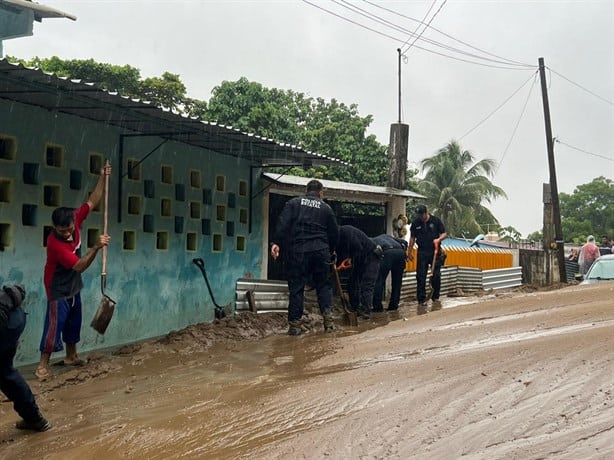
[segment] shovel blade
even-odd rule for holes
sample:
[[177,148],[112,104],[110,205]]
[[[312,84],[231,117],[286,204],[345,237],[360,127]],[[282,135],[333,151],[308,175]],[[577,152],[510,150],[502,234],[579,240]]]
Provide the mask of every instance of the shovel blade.
[[348,321],[350,327],[357,327],[358,325],[357,312],[349,310],[346,310],[346,314]]
[[116,303],[109,298],[105,296],[101,301],[95,314],[95,315],[90,324],[90,326],[94,329],[100,334],[104,334],[108,326],[113,315]]

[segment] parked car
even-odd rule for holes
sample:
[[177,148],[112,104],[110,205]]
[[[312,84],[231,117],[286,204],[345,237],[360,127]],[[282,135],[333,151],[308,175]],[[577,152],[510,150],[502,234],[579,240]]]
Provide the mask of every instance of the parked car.
[[614,254],[609,254],[598,257],[593,263],[586,274],[582,278],[581,285],[590,284],[605,281],[614,280]]

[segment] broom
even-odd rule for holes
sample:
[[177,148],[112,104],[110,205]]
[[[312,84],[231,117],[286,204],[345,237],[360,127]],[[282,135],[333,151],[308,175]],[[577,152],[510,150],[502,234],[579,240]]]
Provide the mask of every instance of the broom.
[[[91,322],[90,326],[100,334],[104,334],[113,315],[116,304],[117,303],[106,294],[107,260],[107,246],[102,247],[101,291],[102,297],[94,317]],[[108,227],[108,211],[109,175],[105,174],[104,193],[103,216],[103,234],[107,235]],[[105,165],[109,165],[109,161],[107,160]]]

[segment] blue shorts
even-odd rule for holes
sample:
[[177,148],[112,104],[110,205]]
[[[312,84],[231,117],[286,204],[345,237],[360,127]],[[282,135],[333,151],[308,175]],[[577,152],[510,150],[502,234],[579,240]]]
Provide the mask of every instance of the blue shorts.
[[63,346],[62,341],[68,344],[77,344],[80,340],[80,333],[82,321],[82,306],[79,292],[74,297],[52,301],[48,301],[44,328],[39,350],[43,353],[48,353],[57,352],[63,350]]

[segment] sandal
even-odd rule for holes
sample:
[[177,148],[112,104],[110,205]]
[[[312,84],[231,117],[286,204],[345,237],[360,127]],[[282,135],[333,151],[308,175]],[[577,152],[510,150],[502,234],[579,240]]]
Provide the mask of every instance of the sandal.
[[73,360],[64,359],[58,362],[57,365],[62,366],[81,366],[85,365],[85,361],[78,357]]
[[43,381],[50,377],[50,374],[48,369],[44,367],[38,367],[36,368],[35,373],[34,373],[38,380]]

